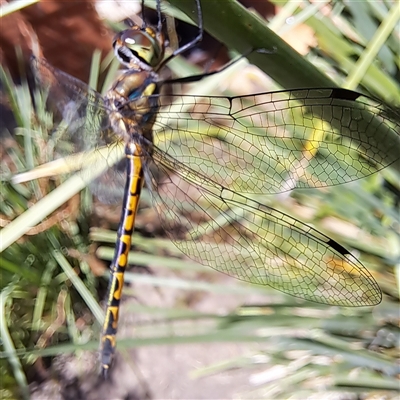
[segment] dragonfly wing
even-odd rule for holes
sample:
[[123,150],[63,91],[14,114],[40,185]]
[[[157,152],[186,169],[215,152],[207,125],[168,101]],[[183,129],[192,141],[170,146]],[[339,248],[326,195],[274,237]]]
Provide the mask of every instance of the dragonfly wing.
[[[54,118],[56,121],[46,141],[48,153],[47,159],[64,158],[66,163],[70,165],[70,170],[84,173],[89,168],[98,168],[106,160],[124,159],[124,147],[122,139],[111,128],[108,111],[103,97],[97,92],[81,81],[53,67],[42,59],[32,57],[31,63],[36,79],[47,95],[47,104],[55,114]],[[122,197],[122,192],[124,187],[125,173],[124,161],[120,161],[115,168],[110,169],[91,185],[92,190],[102,202],[111,203],[119,201]]]
[[[146,180],[163,227],[171,239],[181,251],[193,260],[244,281],[270,286],[286,293],[316,302],[349,306],[374,305],[381,301],[381,292],[374,279],[361,263],[336,242],[312,228],[289,216],[256,200],[241,195],[219,185],[203,176],[200,186],[197,172],[182,164],[155,148],[153,155],[155,163],[145,171]],[[163,176],[161,183],[157,183],[155,177]]]
[[172,105],[170,97],[160,97],[161,108],[155,126],[154,140],[156,145],[182,163],[190,165],[193,170],[207,176],[215,182],[238,192],[249,193],[278,193],[298,187],[320,187],[346,183],[369,175],[391,164],[400,159],[399,151],[392,151],[400,146],[400,112],[352,91],[341,89],[307,89],[266,93],[237,97],[172,96]]
[[68,155],[77,152],[91,150],[99,146],[110,143],[116,140],[115,135],[110,128],[110,124],[108,111],[105,105],[104,98],[97,92],[81,81],[53,67],[44,60],[33,56],[31,60],[31,65],[36,79],[40,86],[47,91],[47,95],[48,105],[57,109],[50,110],[56,113],[61,122],[51,138],[55,144],[56,150],[60,155]]

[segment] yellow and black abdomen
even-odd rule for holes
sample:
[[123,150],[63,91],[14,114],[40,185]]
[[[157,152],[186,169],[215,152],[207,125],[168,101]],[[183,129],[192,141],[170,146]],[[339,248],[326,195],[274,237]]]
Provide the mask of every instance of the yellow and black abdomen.
[[110,277],[106,313],[101,340],[101,366],[103,375],[107,375],[115,352],[120,303],[124,279],[124,274],[128,264],[128,255],[131,245],[131,240],[134,228],[135,218],[139,203],[141,190],[144,183],[144,175],[141,161],[152,153],[152,129],[158,109],[157,96],[150,96],[156,93],[155,74],[148,71],[127,71],[117,82],[107,96],[108,104],[113,111],[110,115],[110,122],[114,130],[126,143],[125,149],[126,161],[126,180],[122,210],[113,260],[110,269]]

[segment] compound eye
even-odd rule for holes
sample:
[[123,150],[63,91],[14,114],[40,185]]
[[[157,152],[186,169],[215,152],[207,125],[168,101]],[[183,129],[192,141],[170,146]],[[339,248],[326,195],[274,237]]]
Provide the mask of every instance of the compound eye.
[[148,35],[144,31],[140,31],[126,30],[121,36],[121,40],[124,46],[130,50],[134,56],[145,62],[149,65],[153,64],[152,63],[155,51],[155,41]]
[[150,48],[153,44],[148,35],[142,31],[138,31],[129,29],[122,33],[121,38],[123,44],[132,49],[139,47]]

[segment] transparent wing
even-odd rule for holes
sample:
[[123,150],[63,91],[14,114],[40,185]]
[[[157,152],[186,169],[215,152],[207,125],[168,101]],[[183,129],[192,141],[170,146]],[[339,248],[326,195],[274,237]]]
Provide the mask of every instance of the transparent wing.
[[278,193],[297,187],[320,187],[346,183],[369,175],[399,160],[400,152],[395,150],[400,148],[400,112],[352,91],[341,89],[311,89],[276,92],[229,98],[223,97],[179,96],[160,97],[161,108],[154,128],[154,143],[181,163],[188,165],[201,176],[206,176],[213,181],[238,192],[249,193]]
[[[381,292],[373,278],[363,265],[339,244],[312,228],[291,217],[255,200],[240,195],[204,177],[199,185],[200,177],[196,172],[154,148],[153,158],[154,162],[149,169],[145,169],[146,181],[163,227],[171,239],[180,250],[193,260],[244,281],[270,286],[291,295],[322,303],[349,306],[371,305],[379,303],[381,299]],[[156,180],[161,176],[165,177],[159,184]],[[148,158],[145,165],[149,165]]]
[[52,135],[50,139],[54,141],[54,145],[59,155],[69,155],[78,152],[91,150],[103,145],[106,145],[119,140],[118,136],[110,129],[109,112],[105,104],[104,98],[97,92],[81,81],[53,67],[44,60],[32,56],[31,64],[35,77],[40,86],[47,91],[47,96],[48,104],[61,122],[56,131]]
[[[70,165],[71,172],[86,168],[97,168],[100,162],[110,154],[117,151],[121,160],[124,156],[124,147],[121,137],[112,130],[109,118],[109,111],[105,104],[104,98],[97,92],[81,81],[53,67],[42,59],[32,57],[31,66],[38,84],[45,90],[47,103],[54,115],[55,124],[46,141],[50,159],[65,158],[66,163]],[[122,197],[124,185],[124,163],[122,162],[105,173],[91,185],[92,191],[105,203],[119,201]],[[77,153],[83,153],[81,157],[68,157]]]

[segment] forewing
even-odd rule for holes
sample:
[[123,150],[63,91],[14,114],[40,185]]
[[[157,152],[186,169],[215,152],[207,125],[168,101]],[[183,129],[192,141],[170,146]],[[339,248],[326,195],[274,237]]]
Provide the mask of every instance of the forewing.
[[189,165],[193,170],[234,191],[246,193],[278,193],[298,187],[320,187],[346,183],[369,175],[399,160],[400,153],[393,150],[400,148],[400,112],[352,91],[341,89],[309,89],[266,93],[231,98],[227,97],[177,96],[160,97],[161,108],[154,129],[154,140],[157,145],[180,162]]
[[[371,305],[379,303],[381,298],[380,290],[373,278],[363,265],[336,242],[317,231],[295,219],[255,200],[245,197],[219,185],[155,148],[153,154],[154,162],[149,169],[145,170],[146,181],[163,227],[171,239],[180,250],[193,260],[244,281],[270,286],[291,295],[321,303],[351,306]],[[161,176],[165,177],[159,184],[156,178]]]
[[68,149],[58,148],[59,152],[63,155],[81,151],[85,151],[90,150],[102,145],[110,143],[116,140],[115,135],[110,129],[109,114],[102,96],[97,92],[81,81],[53,67],[44,60],[32,56],[31,64],[36,79],[40,86],[47,91],[48,103],[50,107],[55,107],[59,114],[62,124],[57,140],[61,140],[65,142],[70,141],[74,147]]
[[[110,153],[117,151],[121,160],[124,155],[123,145],[121,135],[116,134],[111,127],[108,110],[103,97],[97,92],[81,81],[53,67],[42,59],[32,57],[31,63],[37,82],[46,93],[48,106],[54,114],[54,124],[46,141],[48,159],[65,158],[66,162],[71,164],[69,167],[71,171],[84,170],[90,167],[97,168],[99,160],[108,159]],[[92,185],[94,191],[103,202],[113,202],[119,200],[124,186],[124,168],[121,164],[105,174]],[[82,157],[69,157],[77,153],[82,153]]]

